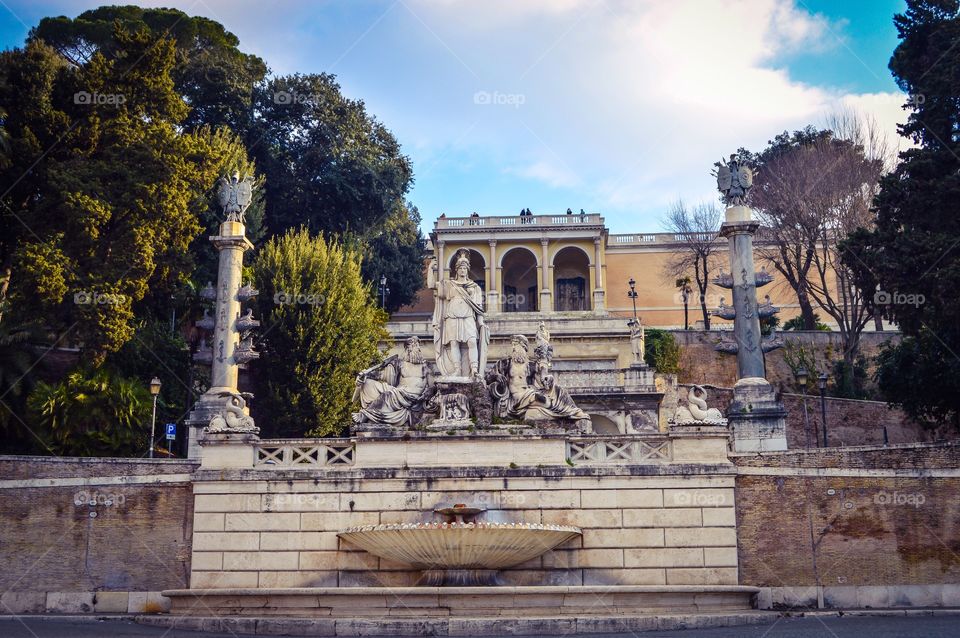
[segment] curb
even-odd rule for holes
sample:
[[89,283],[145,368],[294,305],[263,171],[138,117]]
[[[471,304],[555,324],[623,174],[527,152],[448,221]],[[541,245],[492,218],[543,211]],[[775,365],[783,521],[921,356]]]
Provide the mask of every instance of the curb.
[[722,627],[770,623],[783,615],[778,612],[752,611],[723,614],[683,614],[628,616],[603,616],[574,618],[488,617],[479,618],[459,617],[447,617],[408,619],[394,617],[342,618],[320,617],[308,618],[276,617],[197,617],[158,615],[136,617],[136,622],[145,625],[186,630],[254,635],[324,636],[437,636],[520,635],[635,633],[639,632]]

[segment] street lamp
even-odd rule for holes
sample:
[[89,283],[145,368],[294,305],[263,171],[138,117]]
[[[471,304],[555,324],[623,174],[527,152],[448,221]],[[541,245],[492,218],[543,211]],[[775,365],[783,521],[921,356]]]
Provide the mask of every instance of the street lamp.
[[633,312],[634,320],[637,321],[638,319],[636,307],[636,300],[638,295],[635,289],[635,280],[631,277],[628,282],[630,290],[627,294],[632,301],[633,307]]
[[804,419],[804,427],[806,447],[810,448],[810,439],[809,422],[807,404],[807,390],[808,372],[806,368],[802,367],[795,372],[796,380],[802,391],[802,399]]
[[822,418],[823,440],[823,447],[828,447],[827,427],[826,418],[825,391],[828,377],[827,373],[821,373],[818,377],[818,385],[820,393]]
[[161,382],[158,377],[154,377],[150,382],[149,387],[149,391],[153,398],[153,408],[151,428],[151,434],[149,448],[149,458],[154,458],[155,429],[157,401],[161,386]]
[[385,300],[390,291],[389,287],[387,287],[387,279],[385,275],[381,275],[379,282],[379,286],[378,291],[380,295],[381,299],[381,307],[385,309]]

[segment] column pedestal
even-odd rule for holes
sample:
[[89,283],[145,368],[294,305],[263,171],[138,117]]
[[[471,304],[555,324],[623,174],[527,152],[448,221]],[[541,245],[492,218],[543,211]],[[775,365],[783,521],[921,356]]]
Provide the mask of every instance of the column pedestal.
[[786,411],[773,386],[763,378],[754,377],[741,379],[735,384],[733,391],[733,399],[729,406],[727,415],[733,436],[733,451],[738,452],[767,451],[781,451],[787,449],[786,428]]

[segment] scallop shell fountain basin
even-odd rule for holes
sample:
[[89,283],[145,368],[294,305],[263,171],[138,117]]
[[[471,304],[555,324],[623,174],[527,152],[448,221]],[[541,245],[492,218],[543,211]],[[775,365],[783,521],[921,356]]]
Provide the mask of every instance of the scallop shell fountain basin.
[[[532,559],[581,534],[581,529],[572,526],[478,521],[463,522],[454,521],[374,525],[351,528],[339,533],[340,537],[376,556],[397,562],[406,563],[424,572],[419,585],[474,585],[497,584],[496,574],[498,570],[518,565]],[[436,511],[456,519],[449,507]]]

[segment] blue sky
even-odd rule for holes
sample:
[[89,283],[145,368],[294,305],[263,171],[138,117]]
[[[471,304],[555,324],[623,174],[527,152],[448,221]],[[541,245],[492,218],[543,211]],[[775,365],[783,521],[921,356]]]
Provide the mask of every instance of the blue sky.
[[[394,132],[413,161],[416,183],[409,197],[423,212],[426,230],[439,214],[513,214],[525,207],[544,213],[583,209],[604,214],[612,232],[657,231],[672,202],[713,200],[712,163],[742,145],[757,150],[780,131],[823,122],[828,114],[844,108],[873,117],[893,137],[903,99],[886,67],[897,40],[891,16],[904,8],[902,0],[754,0],[739,2],[699,0],[341,0],[334,2],[298,2],[291,0],[171,0],[144,5],[169,6],[217,20],[239,36],[242,49],[262,56],[276,73],[331,71],[337,75],[345,93],[360,100]],[[29,28],[46,15],[76,15],[100,2],[4,0],[0,5],[0,46],[20,46]]]

